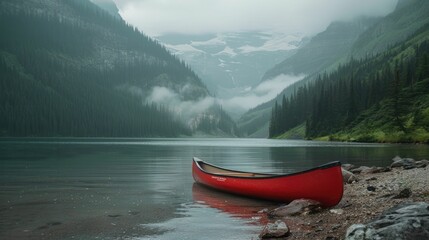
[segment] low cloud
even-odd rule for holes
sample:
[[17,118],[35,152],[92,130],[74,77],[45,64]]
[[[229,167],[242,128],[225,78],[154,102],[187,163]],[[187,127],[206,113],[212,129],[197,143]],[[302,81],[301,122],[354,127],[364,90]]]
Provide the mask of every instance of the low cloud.
[[[167,107],[183,119],[188,120],[206,111],[212,106],[216,104],[221,105],[225,111],[236,117],[242,114],[248,110],[268,101],[276,97],[282,90],[305,77],[305,75],[284,75],[282,74],[272,79],[264,81],[255,87],[246,89],[238,96],[227,99],[219,99],[209,96],[201,99],[189,101],[185,101],[182,99],[180,94],[168,88],[157,86],[152,89],[146,101]],[[187,89],[192,86],[187,85],[182,88]]]
[[261,104],[271,100],[277,96],[282,91],[287,87],[292,84],[304,78],[306,75],[286,75],[282,74],[272,79],[264,81],[254,88],[248,89],[240,96],[235,97],[225,100],[220,100],[220,101],[226,111],[230,112],[240,112],[242,113]]
[[[152,90],[146,100],[151,103],[155,103],[167,107],[174,112],[183,119],[188,120],[204,112],[216,103],[216,99],[210,96],[201,99],[190,101],[184,101],[179,94],[168,88],[156,86]],[[190,88],[187,85],[183,88]]]
[[398,0],[313,0],[271,0],[259,1],[237,0],[123,0],[114,0],[120,9],[121,16],[127,21],[151,36],[156,36],[168,33],[195,34],[254,31],[272,31],[289,33],[298,32],[310,35],[323,31],[332,21],[352,19],[359,16],[384,16],[393,10]]

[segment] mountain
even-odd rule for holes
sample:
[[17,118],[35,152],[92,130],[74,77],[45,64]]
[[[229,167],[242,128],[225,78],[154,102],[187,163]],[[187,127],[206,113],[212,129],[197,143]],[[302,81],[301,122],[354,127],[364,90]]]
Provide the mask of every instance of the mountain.
[[405,40],[417,30],[429,22],[429,3],[425,0],[400,0],[395,10],[395,11],[383,18],[362,34],[359,37],[353,45],[351,52],[351,55],[356,58],[364,57],[367,55],[374,55],[387,49],[387,48]]
[[377,21],[377,18],[360,18],[355,20],[346,22],[334,22],[329,25],[326,30],[316,35],[304,46],[293,55],[270,69],[264,74],[263,79],[269,79],[282,74],[291,74],[295,75],[300,74],[313,74],[321,71],[338,62],[343,58],[349,56],[350,50],[357,39],[361,34]]
[[119,14],[119,10],[115,3],[114,4],[113,0],[89,0],[93,3],[113,16],[119,19],[121,19],[121,17]]
[[290,97],[284,97],[281,105],[275,104],[270,124],[270,136],[273,137],[284,134],[288,135],[289,130],[300,127],[306,138],[319,138],[333,140],[375,142],[416,142],[429,143],[429,23],[418,30],[407,39],[375,55],[358,60],[354,59],[341,66],[337,70],[323,76],[317,81],[300,88]]
[[260,83],[260,80],[266,70],[278,63],[286,56],[292,55],[306,40],[301,34],[288,34],[268,32],[243,32],[239,33],[230,33],[198,35],[167,34],[156,38],[162,43],[175,55],[189,64],[203,80],[211,92],[215,94],[218,98],[225,99],[237,96],[241,96],[245,90],[255,86]]
[[196,74],[184,63],[172,55],[162,46],[133,27],[87,0],[1,0],[0,5],[0,77],[0,98],[0,134],[4,136],[124,136],[129,137],[190,135],[192,126],[185,124],[203,114],[225,121],[229,121],[217,111],[212,111],[208,108],[215,103],[196,109],[191,113],[180,112],[168,105],[160,105],[159,101],[169,96],[179,103],[194,105],[211,98],[207,89]]
[[[309,43],[301,48],[296,54],[290,57],[267,72],[264,78],[268,79],[278,74],[304,72],[308,74],[306,78],[286,88],[274,99],[258,106],[244,114],[238,122],[239,129],[250,136],[254,136],[259,137],[268,136],[268,122],[271,117],[271,111],[276,101],[282,101],[283,96],[289,97],[294,94],[296,90],[310,82],[317,80],[317,76],[322,75],[326,72],[333,72],[339,65],[347,63],[350,59],[355,58],[368,57],[372,54],[376,54],[390,47],[394,44],[402,41],[412,34],[418,29],[422,27],[429,21],[428,8],[429,2],[422,0],[403,0],[398,2],[396,9],[385,17],[374,19],[365,18],[358,19],[354,22],[350,23],[348,28],[346,23],[339,24],[335,23],[327,28],[324,32],[320,33],[311,39]],[[335,36],[336,29],[343,24],[344,30],[346,33],[349,29],[357,33],[344,34],[343,36],[350,36],[347,46],[338,43],[336,37],[330,40],[324,37],[329,36]],[[335,49],[337,45],[334,44],[330,45],[331,42],[338,44],[339,48]]]

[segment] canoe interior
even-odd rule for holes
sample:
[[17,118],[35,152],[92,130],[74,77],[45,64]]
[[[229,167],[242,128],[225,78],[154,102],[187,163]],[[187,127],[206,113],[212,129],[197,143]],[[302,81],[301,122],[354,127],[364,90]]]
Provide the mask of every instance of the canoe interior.
[[239,177],[258,178],[271,177],[274,175],[272,174],[263,174],[259,173],[243,172],[230,170],[216,167],[216,166],[211,165],[207,164],[202,161],[197,161],[198,165],[205,171],[208,173],[212,174],[230,176]]

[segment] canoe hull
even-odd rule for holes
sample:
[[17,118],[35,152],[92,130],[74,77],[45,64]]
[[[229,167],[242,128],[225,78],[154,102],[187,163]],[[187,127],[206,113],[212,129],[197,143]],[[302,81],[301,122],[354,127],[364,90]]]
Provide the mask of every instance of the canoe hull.
[[341,164],[338,162],[326,165],[310,170],[298,173],[286,175],[281,175],[258,178],[229,176],[220,174],[214,174],[204,171],[199,165],[199,161],[194,158],[193,165],[193,176],[195,181],[204,185],[223,191],[246,196],[274,201],[287,202],[302,198],[316,200],[326,207],[335,206],[341,200],[343,193],[343,182],[341,170]]

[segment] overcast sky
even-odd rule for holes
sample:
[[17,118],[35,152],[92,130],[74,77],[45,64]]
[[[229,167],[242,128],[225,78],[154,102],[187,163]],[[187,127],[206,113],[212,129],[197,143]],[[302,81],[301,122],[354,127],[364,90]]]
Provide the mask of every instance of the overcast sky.
[[369,16],[379,16],[387,14],[393,10],[398,0],[114,0],[117,5],[123,18],[128,22],[137,27],[142,31],[151,36],[155,36],[170,33],[196,34],[252,31],[273,31],[289,33],[300,33],[311,35],[324,30],[330,22],[337,20],[348,20],[362,15]]

